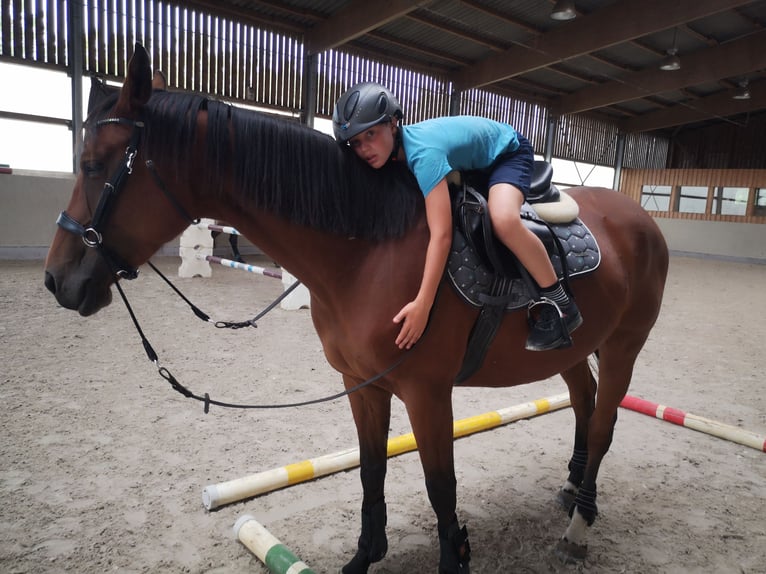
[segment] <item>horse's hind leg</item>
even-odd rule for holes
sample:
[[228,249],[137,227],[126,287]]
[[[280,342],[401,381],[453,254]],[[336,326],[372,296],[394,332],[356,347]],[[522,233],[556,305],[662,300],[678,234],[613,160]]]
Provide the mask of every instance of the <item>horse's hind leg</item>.
[[558,496],[559,502],[568,510],[574,502],[582,482],[587,462],[588,448],[587,444],[588,424],[595,407],[597,384],[586,359],[561,374],[568,386],[571,404],[575,417],[575,432],[573,453],[568,465],[569,474],[567,480],[560,490]]
[[[387,552],[386,523],[386,508],[384,496],[384,486],[387,467],[387,442],[390,419],[391,393],[377,387],[368,387],[350,395],[349,398],[357,430],[360,452],[360,474],[363,492],[361,533],[359,537],[357,551],[353,559],[342,568],[343,574],[366,574],[371,563],[381,560]],[[346,388],[356,385],[359,381],[344,377]]]
[[623,331],[612,335],[608,341],[599,349],[599,377],[596,404],[588,421],[586,437],[587,459],[580,484],[570,510],[570,524],[556,546],[556,554],[566,562],[583,560],[587,552],[586,536],[588,527],[593,523],[598,513],[596,502],[597,488],[596,484],[600,465],[611,444],[619,404],[627,392],[636,358],[646,339],[646,333],[628,332]]

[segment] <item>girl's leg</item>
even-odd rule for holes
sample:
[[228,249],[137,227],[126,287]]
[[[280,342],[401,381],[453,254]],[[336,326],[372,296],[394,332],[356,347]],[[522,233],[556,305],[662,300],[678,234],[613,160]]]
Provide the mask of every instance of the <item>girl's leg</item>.
[[521,207],[524,201],[524,197],[521,191],[513,185],[505,183],[499,183],[492,186],[489,190],[488,204],[490,217],[495,235],[510,249],[532,276],[540,287],[544,289],[555,287],[558,280],[544,246],[538,237],[523,225],[520,216]]
[[[523,225],[520,216],[520,212],[524,197],[519,188],[507,183],[496,183],[490,187],[488,203],[490,217],[495,235],[510,249],[521,263],[529,272],[540,287],[541,296],[555,303],[558,308],[558,312],[550,305],[545,305],[543,310],[535,319],[530,331],[526,346],[527,350],[550,350],[570,343],[569,333],[581,325],[582,318],[577,307],[564,290],[556,275],[544,246],[538,237]],[[563,316],[559,317],[559,310]]]

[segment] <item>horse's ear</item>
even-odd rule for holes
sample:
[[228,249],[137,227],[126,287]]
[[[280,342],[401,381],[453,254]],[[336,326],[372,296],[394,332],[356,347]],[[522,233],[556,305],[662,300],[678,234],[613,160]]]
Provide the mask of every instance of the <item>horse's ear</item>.
[[134,53],[128,64],[128,71],[126,79],[122,87],[119,99],[115,109],[123,113],[132,111],[136,112],[148,102],[152,92],[152,79],[151,64],[149,56],[142,44],[136,43]]
[[165,74],[160,70],[155,70],[153,76],[152,83],[152,87],[154,91],[161,90],[167,90],[167,80]]

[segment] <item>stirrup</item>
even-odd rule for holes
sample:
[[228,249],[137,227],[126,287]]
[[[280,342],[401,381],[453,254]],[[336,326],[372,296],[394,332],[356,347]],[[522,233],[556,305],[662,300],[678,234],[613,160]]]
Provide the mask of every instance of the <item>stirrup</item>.
[[[571,336],[571,331],[573,331],[582,324],[582,319],[578,312],[579,319],[576,319],[572,325],[568,326],[566,320],[566,316],[557,303],[546,297],[542,297],[538,300],[530,302],[527,308],[527,321],[530,328],[530,333],[526,342],[525,349],[533,351],[543,351],[571,347],[573,343]],[[536,329],[542,321],[553,321],[556,319],[550,318],[545,318],[539,317],[536,321],[532,317],[533,308],[543,305],[555,311],[558,321],[558,337],[551,341],[538,342],[533,340],[536,333],[541,336],[545,336],[545,332]]]

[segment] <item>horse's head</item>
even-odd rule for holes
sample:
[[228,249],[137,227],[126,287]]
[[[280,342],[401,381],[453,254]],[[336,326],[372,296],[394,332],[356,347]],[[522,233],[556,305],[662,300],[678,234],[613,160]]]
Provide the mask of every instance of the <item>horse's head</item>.
[[101,106],[87,119],[80,169],[69,204],[57,219],[59,227],[51,245],[46,261],[45,284],[62,306],[78,311],[83,317],[92,314],[111,302],[111,285],[120,278],[133,278],[137,273],[136,268],[144,262],[179,230],[162,230],[167,223],[157,202],[164,202],[167,207],[168,200],[160,193],[142,154],[143,112],[152,92],[152,76],[149,57],[142,46],[138,45],[128,67],[128,74],[115,103]]

